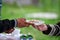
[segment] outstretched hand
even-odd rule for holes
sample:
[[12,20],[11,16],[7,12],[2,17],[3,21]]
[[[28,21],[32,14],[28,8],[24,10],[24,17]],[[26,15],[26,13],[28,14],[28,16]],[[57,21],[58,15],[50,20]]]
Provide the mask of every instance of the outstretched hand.
[[17,21],[17,26],[20,28],[25,27],[29,27],[30,24],[26,22],[26,19],[24,18],[18,18]]
[[[45,24],[38,20],[32,20],[28,22],[32,25],[32,28],[33,26],[36,30],[37,29],[41,31],[44,31],[48,29],[46,25],[47,24]],[[40,23],[39,24],[39,22],[40,22]]]

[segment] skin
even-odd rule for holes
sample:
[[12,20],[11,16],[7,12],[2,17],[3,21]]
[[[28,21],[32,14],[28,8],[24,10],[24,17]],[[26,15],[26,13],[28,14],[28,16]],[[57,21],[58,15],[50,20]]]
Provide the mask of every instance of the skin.
[[32,25],[34,28],[40,31],[45,31],[49,29],[47,27],[46,24],[43,24],[41,25]]
[[[45,31],[49,29],[47,27],[46,24],[36,25],[33,23],[39,20],[35,20],[28,22],[27,23],[25,18],[18,18],[17,21],[17,26],[18,28],[29,27],[29,25],[33,25],[31,26],[40,31]],[[14,28],[11,28],[11,29],[4,31],[7,33],[12,33],[14,30]]]
[[[25,18],[18,18],[17,21],[17,26],[18,28],[29,27],[30,23],[27,23]],[[14,30],[14,28],[10,28],[10,29],[5,31],[5,33],[12,33]]]
[[33,23],[38,21],[40,20],[33,20],[29,22],[31,24],[29,25],[33,25],[31,26],[40,31],[44,31],[48,30],[48,28],[46,24],[36,25]]
[[26,22],[26,19],[24,18],[18,18],[17,21],[17,25],[19,28],[28,27],[29,27],[30,24]]

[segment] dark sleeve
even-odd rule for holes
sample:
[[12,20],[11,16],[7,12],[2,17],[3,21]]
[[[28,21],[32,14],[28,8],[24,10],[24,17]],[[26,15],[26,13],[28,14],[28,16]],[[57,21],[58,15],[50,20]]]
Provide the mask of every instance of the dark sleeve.
[[52,25],[47,25],[48,29],[49,30],[43,31],[44,34],[52,36],[60,36],[60,22],[56,23],[58,24]]
[[11,20],[5,19],[4,20],[0,20],[0,33],[5,32],[3,31],[8,30],[15,27],[15,20]]

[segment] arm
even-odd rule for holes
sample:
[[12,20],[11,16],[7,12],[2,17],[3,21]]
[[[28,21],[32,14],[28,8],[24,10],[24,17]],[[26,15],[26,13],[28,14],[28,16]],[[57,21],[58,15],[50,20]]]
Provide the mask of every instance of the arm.
[[19,18],[17,19],[13,20],[15,19],[10,20],[8,19],[0,20],[0,33],[4,32],[9,33],[11,33],[14,29],[14,27],[19,27],[20,28],[30,26],[28,25],[30,24],[26,23],[26,19],[24,18]]
[[60,22],[59,22],[55,25],[48,25],[47,24],[48,30],[42,32],[45,34],[53,36],[59,36],[60,34]]
[[30,22],[34,28],[38,29],[38,30],[43,32],[44,34],[52,36],[59,36],[60,34],[60,22],[56,23],[58,24],[53,25],[49,25],[42,23],[44,24],[35,25],[34,22],[38,22],[38,20],[34,21],[32,21]]

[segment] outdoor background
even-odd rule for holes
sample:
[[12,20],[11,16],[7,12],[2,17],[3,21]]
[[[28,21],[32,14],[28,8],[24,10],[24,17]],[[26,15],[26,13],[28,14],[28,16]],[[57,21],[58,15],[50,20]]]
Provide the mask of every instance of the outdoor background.
[[[47,24],[54,24],[58,22],[59,20],[60,22],[60,7],[59,9],[60,5],[60,0],[3,0],[2,7],[1,19],[14,19],[21,18],[25,18],[29,20],[35,19],[38,20],[36,19],[41,20],[42,20]],[[60,40],[60,37],[58,36],[51,36],[45,35],[41,32],[35,29],[31,26],[30,27],[26,28],[28,27],[24,28],[20,28],[21,32],[22,33],[26,34],[31,33],[31,34],[34,38],[34,40]],[[37,14],[41,12],[46,13],[46,12],[51,13],[55,13],[59,16],[55,19],[51,19],[45,18],[33,18],[33,15],[31,19],[31,17],[27,17],[28,15],[26,14],[30,14],[35,13]],[[47,14],[47,16],[48,16],[48,15]]]

